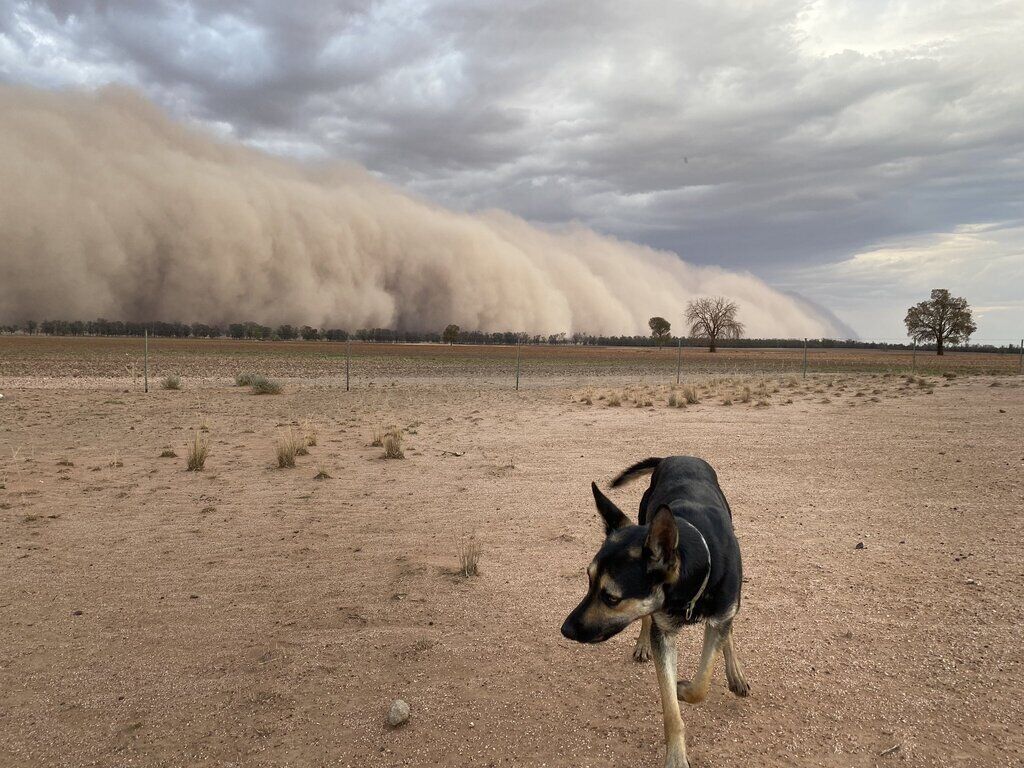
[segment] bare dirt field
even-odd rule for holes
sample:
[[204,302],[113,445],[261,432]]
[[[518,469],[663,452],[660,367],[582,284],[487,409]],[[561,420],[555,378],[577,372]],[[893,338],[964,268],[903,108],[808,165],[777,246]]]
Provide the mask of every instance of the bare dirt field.
[[[345,393],[337,346],[155,342],[152,391],[143,395],[130,369],[139,344],[122,340],[0,339],[0,657],[0,766],[660,766],[664,756],[654,667],[632,662],[633,629],[598,647],[570,644],[557,630],[586,587],[585,568],[603,536],[588,489],[641,457],[682,453],[703,456],[715,466],[734,510],[747,578],[735,632],[753,694],[742,700],[727,692],[720,662],[711,695],[699,706],[682,705],[692,766],[1017,766],[1024,763],[1024,553],[1024,379],[987,375],[998,362],[952,355],[937,364],[949,375],[899,376],[909,361],[834,353],[834,370],[802,378],[772,371],[762,351],[721,353],[700,370],[696,350],[688,350],[684,386],[674,387],[674,350],[599,350],[582,362],[545,350],[524,352],[524,389],[509,388],[508,348],[353,349],[354,389]],[[294,469],[277,469],[274,443],[289,432],[317,437]],[[230,380],[247,369],[283,378],[284,394],[258,397]],[[374,434],[392,423],[402,429],[405,459],[384,460]],[[459,543],[470,537],[482,547],[479,576],[459,575]],[[680,641],[680,674],[695,667],[701,632],[690,629]],[[396,731],[384,724],[388,705],[399,696],[411,703],[412,719]],[[186,472],[187,446],[197,436],[210,447],[204,471]],[[610,494],[634,513],[644,482]],[[173,371],[184,377],[179,392],[159,389],[157,377]],[[789,369],[799,366],[799,350],[779,351]]]

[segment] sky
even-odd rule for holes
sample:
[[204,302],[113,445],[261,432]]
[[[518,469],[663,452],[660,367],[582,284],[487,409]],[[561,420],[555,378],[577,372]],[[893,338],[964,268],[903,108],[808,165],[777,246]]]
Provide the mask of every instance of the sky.
[[1008,342],[1024,333],[1024,2],[726,1],[698,3],[498,0],[283,2],[100,0],[33,2],[0,1],[0,81],[52,89],[123,84],[136,89],[178,118],[198,123],[219,136],[307,162],[353,161],[419,197],[462,211],[506,210],[546,227],[578,222],[603,233],[676,253],[691,263],[744,270],[830,310],[865,338],[903,340],[906,308],[940,286],[966,297],[978,315],[977,341]]

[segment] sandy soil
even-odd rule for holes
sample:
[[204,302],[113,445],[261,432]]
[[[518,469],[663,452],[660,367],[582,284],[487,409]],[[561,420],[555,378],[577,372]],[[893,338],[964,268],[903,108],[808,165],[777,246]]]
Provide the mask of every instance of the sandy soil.
[[[832,375],[802,381],[701,379],[701,404],[668,408],[669,386],[596,380],[588,386],[556,378],[516,393],[481,378],[439,386],[407,381],[354,389],[295,381],[280,396],[258,397],[218,379],[186,381],[183,391],[124,392],[124,381],[16,380],[8,357],[0,416],[0,762],[4,766],[244,765],[249,766],[660,766],[662,759],[660,712],[653,667],[630,660],[634,631],[592,648],[570,644],[557,629],[585,588],[584,568],[602,538],[587,486],[650,454],[693,453],[714,463],[735,512],[748,577],[736,636],[753,694],[742,701],[727,692],[720,662],[710,698],[684,710],[692,766],[1010,766],[1024,763],[1022,691],[1024,392],[1018,379],[974,376],[909,382],[898,376]],[[291,470],[274,469],[274,440],[309,420],[316,426],[317,443]],[[406,459],[386,461],[370,443],[374,430],[392,423],[404,427]],[[482,545],[481,574],[468,580],[457,573],[459,540],[471,536]],[[211,451],[204,472],[185,472],[186,443],[204,426]],[[413,718],[398,731],[386,728],[385,713],[396,696],[409,700]],[[695,667],[700,632],[692,629],[680,642],[681,675]],[[611,495],[635,511],[643,484]],[[333,479],[312,479],[322,467]]]

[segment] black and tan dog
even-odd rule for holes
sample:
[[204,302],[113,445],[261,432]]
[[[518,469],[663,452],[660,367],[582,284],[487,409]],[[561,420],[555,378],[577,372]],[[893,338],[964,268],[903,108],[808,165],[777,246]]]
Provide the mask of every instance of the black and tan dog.
[[[637,476],[653,471],[650,487],[643,493],[637,526],[592,483],[596,505],[605,523],[606,539],[588,568],[589,588],[586,597],[566,619],[561,630],[566,639],[595,644],[613,636],[640,618],[643,626],[633,655],[638,662],[654,657],[662,702],[666,747],[666,768],[686,768],[688,764],[678,698],[690,703],[701,702],[707,693],[716,653],[723,650],[729,689],[741,697],[750,693],[734,648],[732,624],[741,602],[742,568],[739,546],[733,531],[731,510],[718,483],[716,473],[708,463],[690,456],[646,459],[625,470],[611,483],[614,488]],[[676,634],[684,625],[705,622],[704,644],[697,672],[692,681],[676,681]]]

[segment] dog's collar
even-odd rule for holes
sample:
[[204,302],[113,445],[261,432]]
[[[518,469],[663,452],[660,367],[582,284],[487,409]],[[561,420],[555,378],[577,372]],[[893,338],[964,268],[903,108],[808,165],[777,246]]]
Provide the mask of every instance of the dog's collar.
[[687,605],[685,617],[688,622],[691,618],[696,604],[706,590],[711,574],[711,553],[705,538],[698,528],[686,520],[681,520],[695,531],[699,537],[704,547],[707,557],[707,569],[703,580],[700,587],[695,595]]

